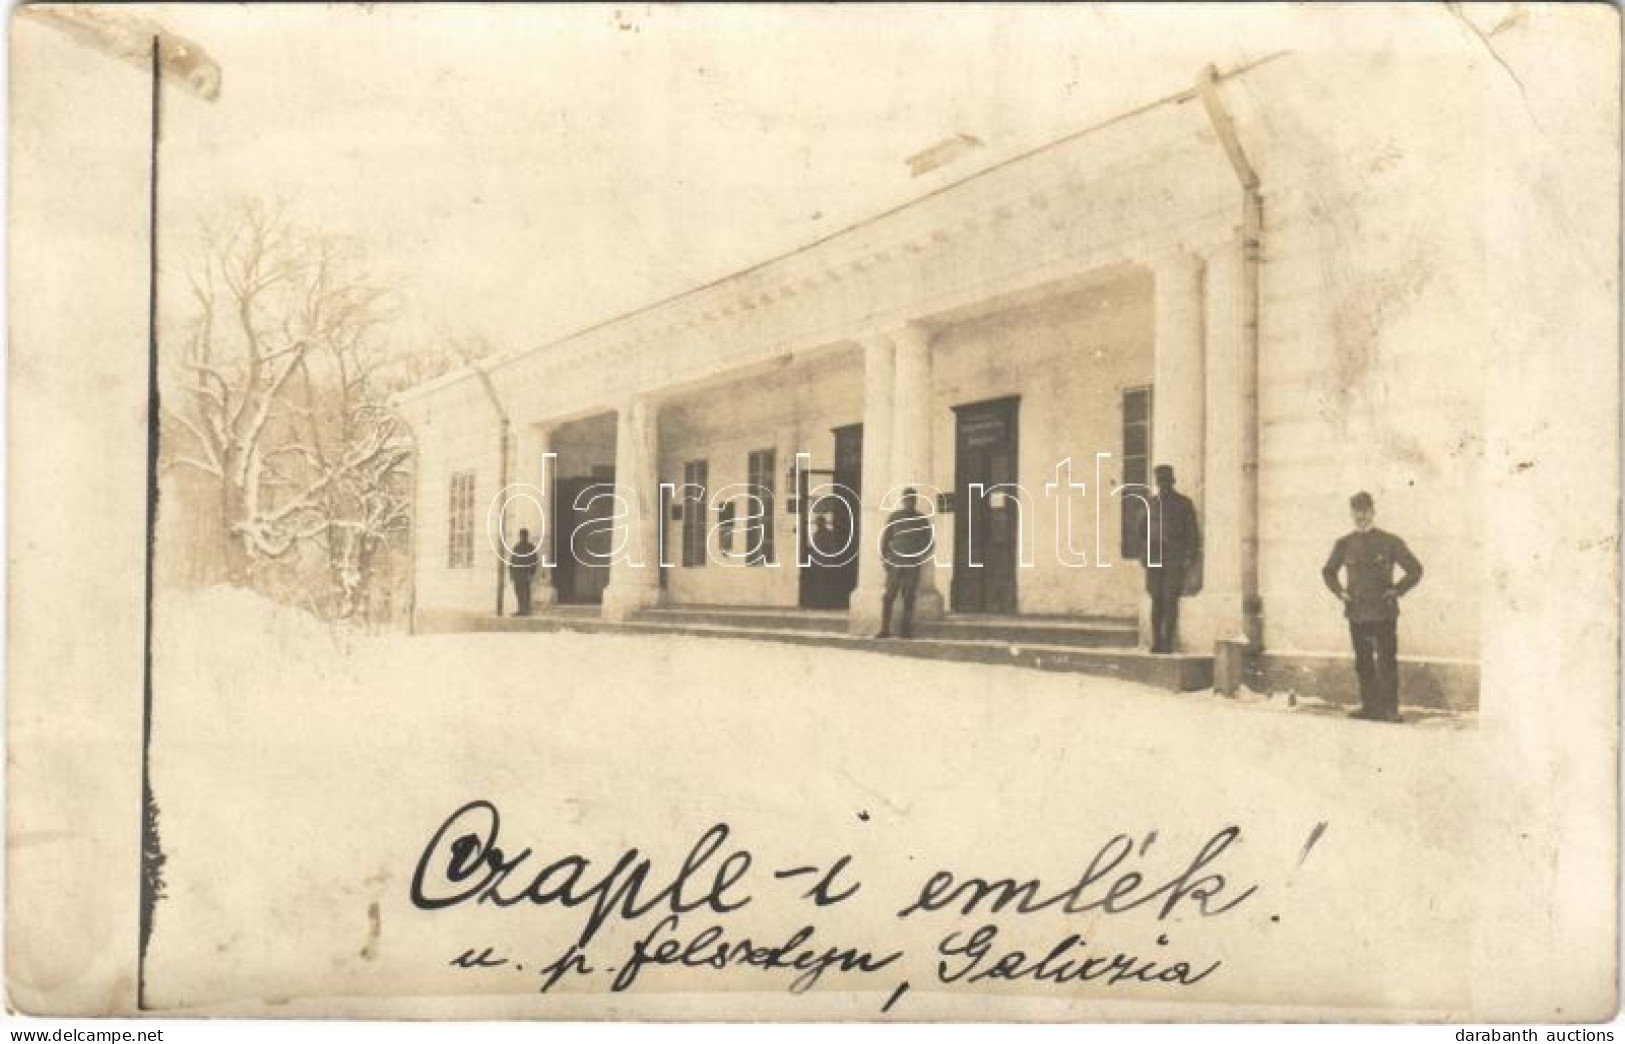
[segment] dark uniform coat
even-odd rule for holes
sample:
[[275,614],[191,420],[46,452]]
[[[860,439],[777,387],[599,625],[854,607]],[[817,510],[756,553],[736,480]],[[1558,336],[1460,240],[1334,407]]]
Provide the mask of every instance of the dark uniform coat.
[[[1366,531],[1352,531],[1337,541],[1322,571],[1323,579],[1329,589],[1341,598],[1345,592],[1349,595],[1344,614],[1351,622],[1364,623],[1397,619],[1399,615],[1398,599],[1421,581],[1423,566],[1398,536],[1374,527]],[[1396,585],[1392,576],[1396,567],[1403,571],[1403,576]],[[1347,569],[1347,587],[1341,584],[1339,574]]]
[[1154,495],[1151,499],[1149,510],[1141,513],[1132,545],[1137,560],[1147,567],[1147,584],[1150,591],[1153,580],[1152,561],[1146,558],[1148,546],[1156,556],[1155,563],[1181,572],[1195,565],[1201,556],[1201,536],[1193,501],[1174,489]]
[[510,578],[516,583],[529,583],[533,578],[538,566],[538,548],[528,540],[522,539],[513,547],[509,562]]
[[888,570],[895,568],[917,568],[930,559],[934,548],[934,531],[930,518],[911,507],[901,507],[890,514],[883,529],[882,560]]

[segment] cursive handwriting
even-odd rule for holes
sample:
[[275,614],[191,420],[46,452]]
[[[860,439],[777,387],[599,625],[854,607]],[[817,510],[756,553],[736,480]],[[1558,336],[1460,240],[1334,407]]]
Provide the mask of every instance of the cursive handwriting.
[[493,948],[486,947],[480,951],[473,948],[467,949],[449,962],[454,967],[467,969],[474,968],[489,968],[500,967],[508,963],[507,959],[494,956]]
[[790,993],[802,993],[814,986],[827,970],[835,968],[842,972],[875,972],[902,958],[902,950],[879,957],[867,950],[829,946],[821,951],[809,945],[816,929],[804,925],[779,945],[758,945],[749,938],[729,941],[720,926],[711,925],[688,939],[679,938],[680,918],[671,914],[661,920],[643,940],[638,940],[610,988],[620,992],[632,986],[645,965],[655,964],[719,970],[738,965],[768,970],[792,970],[800,972],[789,984]]
[[[938,979],[946,983],[1028,979],[1033,981],[1062,984],[1100,979],[1110,986],[1124,981],[1194,985],[1215,971],[1223,962],[1215,961],[1197,972],[1184,960],[1164,965],[1135,955],[1120,952],[1110,956],[1081,956],[1087,940],[1075,933],[1068,935],[1037,960],[1021,949],[1011,949],[995,956],[994,946],[1000,930],[989,923],[968,934],[952,932],[939,943]],[[1158,944],[1167,944],[1164,936]]]
[[[552,948],[511,961],[491,947],[471,946],[448,963],[488,979],[527,973],[545,994],[566,982],[604,984],[613,992],[630,990],[654,970],[764,972],[798,995],[830,977],[892,975],[875,987],[890,991],[882,1011],[889,1011],[909,991],[909,953],[895,944],[868,948],[830,939],[816,919],[831,907],[858,906],[874,896],[849,852],[815,862],[788,861],[750,881],[755,855],[732,840],[729,825],[717,822],[699,835],[680,862],[662,866],[633,846],[608,859],[574,853],[540,855],[530,847],[505,847],[500,812],[491,801],[473,799],[441,822],[421,852],[411,880],[411,902],[426,912],[475,905],[582,907],[582,924],[565,929]],[[1046,920],[1144,911],[1143,923],[1195,923],[1229,913],[1259,893],[1261,885],[1240,880],[1224,862],[1243,831],[1228,824],[1191,848],[1174,848],[1152,829],[1136,839],[1123,832],[1078,852],[1081,871],[1056,882],[1037,876],[980,877],[945,867],[907,882],[905,893],[879,900],[894,932],[905,921],[946,921],[935,936],[935,982],[942,988],[1006,982],[1051,986],[1189,988],[1208,980],[1225,962],[1173,951],[1167,934],[1155,935],[1157,949],[1114,949],[1109,931],[1064,924],[1037,946],[1013,946],[998,918],[1048,914]],[[752,903],[752,885],[798,900],[810,923],[762,939],[760,926],[747,929],[727,917]],[[635,930],[601,932],[642,920]]]
[[419,909],[438,910],[472,902],[506,907],[525,902],[538,905],[587,906],[589,911],[576,944],[584,947],[607,921],[617,915],[629,922],[662,908],[677,915],[705,908],[720,915],[745,907],[752,899],[736,886],[751,865],[750,853],[738,850],[714,859],[730,835],[727,824],[715,824],[697,840],[679,868],[667,877],[656,875],[651,862],[632,847],[624,852],[609,870],[594,878],[594,865],[585,855],[569,854],[533,869],[533,851],[529,846],[509,856],[499,845],[501,817],[493,803],[477,799],[462,806],[441,824],[420,856],[411,884],[411,900]]
[[1157,919],[1167,919],[1183,901],[1190,901],[1203,916],[1217,916],[1235,907],[1255,893],[1258,887],[1250,886],[1220,906],[1209,905],[1227,891],[1227,879],[1221,873],[1204,873],[1240,835],[1240,828],[1229,825],[1212,836],[1190,862],[1169,878],[1151,888],[1146,874],[1134,870],[1116,871],[1136,848],[1128,835],[1118,834],[1099,849],[1076,883],[1043,897],[1044,885],[1037,877],[1019,881],[1013,878],[988,879],[975,877],[959,878],[946,869],[930,876],[913,902],[896,913],[900,919],[918,912],[949,910],[966,916],[976,912],[986,902],[989,912],[1028,914],[1059,906],[1067,915],[1099,911],[1109,914],[1124,913],[1161,898]]

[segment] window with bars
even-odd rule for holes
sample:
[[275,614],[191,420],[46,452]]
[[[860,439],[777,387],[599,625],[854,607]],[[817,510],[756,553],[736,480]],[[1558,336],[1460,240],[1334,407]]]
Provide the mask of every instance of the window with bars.
[[750,510],[746,518],[748,565],[764,565],[774,561],[774,530],[776,453],[772,448],[749,452],[747,480],[752,499],[746,500]]
[[[1123,389],[1121,402],[1122,422],[1122,469],[1121,484],[1149,487],[1152,425],[1152,387],[1147,386]],[[1120,498],[1120,553],[1123,558],[1133,559],[1144,550],[1142,542],[1136,540],[1144,508],[1140,499],[1125,492]],[[1142,497],[1149,495],[1145,489],[1136,490]]]
[[447,564],[450,569],[471,568],[473,563],[474,471],[462,471],[453,473],[451,477],[448,508],[448,537]]
[[704,460],[685,462],[683,480],[684,484],[681,494],[682,516],[682,566],[695,567],[704,565],[706,560],[707,525],[704,506],[706,497],[708,480],[708,463]]

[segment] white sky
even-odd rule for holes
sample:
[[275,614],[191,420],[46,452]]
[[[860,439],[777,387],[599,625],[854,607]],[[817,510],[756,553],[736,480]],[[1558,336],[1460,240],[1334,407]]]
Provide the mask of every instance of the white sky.
[[[776,255],[997,160],[1187,87],[1208,60],[1227,68],[1283,48],[1333,38],[1339,27],[1291,17],[1289,7],[1040,6],[971,8],[766,6],[749,8],[545,7],[221,7],[159,8],[159,19],[202,45],[224,67],[224,91],[213,105],[173,92],[166,103],[162,203],[167,238],[189,232],[204,211],[234,196],[292,194],[302,220],[331,232],[360,236],[409,297],[411,337],[478,330],[499,350],[530,346]],[[988,147],[934,175],[910,180],[904,158],[958,131],[975,135]]]

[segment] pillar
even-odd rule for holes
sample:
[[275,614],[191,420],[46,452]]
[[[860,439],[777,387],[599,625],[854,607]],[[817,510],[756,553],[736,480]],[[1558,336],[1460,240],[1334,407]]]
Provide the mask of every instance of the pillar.
[[772,604],[796,608],[800,602],[800,570],[798,566],[800,550],[799,499],[794,480],[795,453],[803,449],[799,424],[791,423],[777,429],[775,437],[775,495],[773,508],[774,518],[775,549]]
[[878,632],[884,586],[884,569],[880,555],[879,536],[885,517],[880,505],[890,484],[896,350],[891,339],[877,336],[865,340],[862,345],[864,356],[864,396],[860,536],[857,585],[850,595],[848,617],[850,633],[857,635],[872,635]]
[[611,562],[610,581],[604,592],[602,615],[607,619],[624,621],[640,610],[659,605],[660,597],[656,535],[659,518],[657,406],[644,396],[622,404],[618,410],[615,458],[615,486],[622,503],[624,538],[614,542],[619,551]]
[[[895,378],[893,394],[893,426],[891,483],[894,487],[931,485],[935,475],[932,465],[932,364],[929,334],[921,327],[911,324],[894,333],[892,337],[895,348]],[[915,612],[916,619],[940,618],[943,614],[943,598],[938,588],[935,562],[931,561],[921,568]],[[942,542],[952,538],[939,524],[935,536],[940,551]],[[932,493],[926,488],[922,494],[928,498]]]
[[[1203,258],[1183,248],[1168,250],[1154,262],[1154,366],[1152,406],[1152,465],[1167,464],[1175,468],[1176,488],[1192,499],[1207,537],[1206,500],[1205,422],[1208,415],[1204,330],[1206,324]],[[1181,611],[1180,642],[1182,649],[1203,650],[1211,645],[1211,632],[1198,603],[1204,599],[1186,599]],[[1141,632],[1149,645],[1149,598],[1142,598]]]

